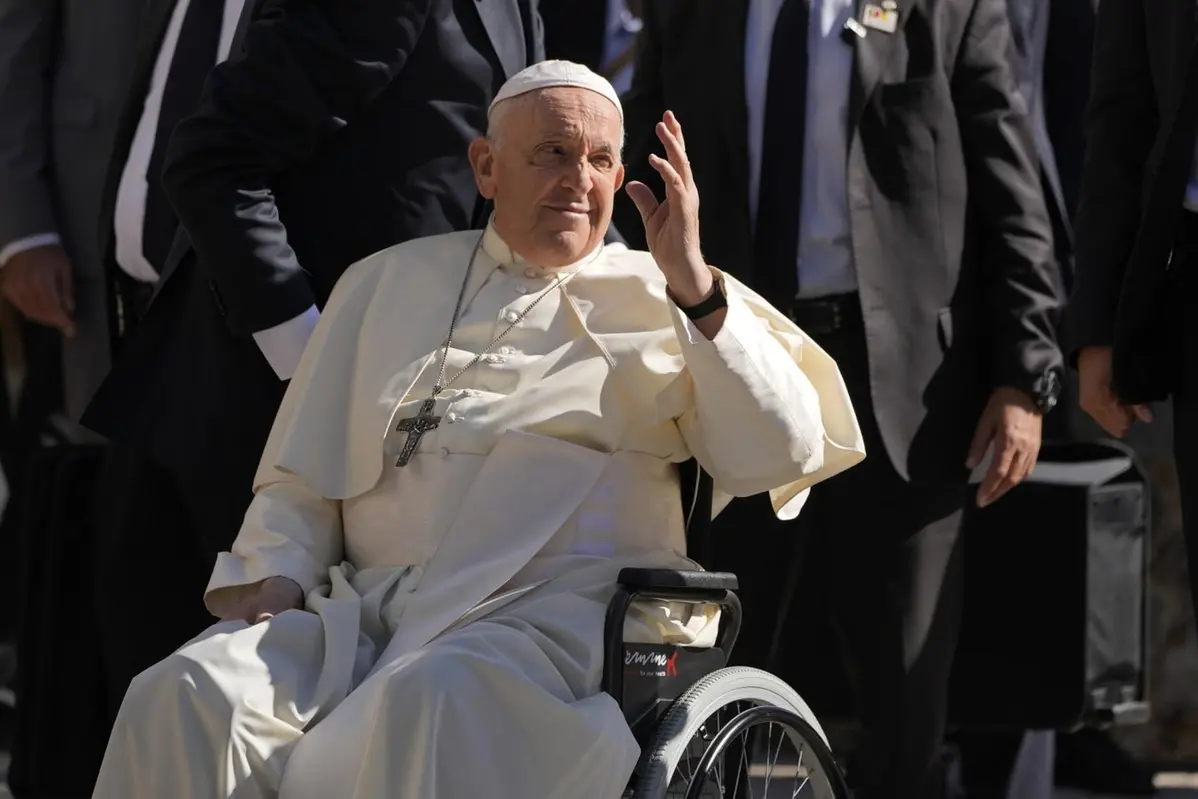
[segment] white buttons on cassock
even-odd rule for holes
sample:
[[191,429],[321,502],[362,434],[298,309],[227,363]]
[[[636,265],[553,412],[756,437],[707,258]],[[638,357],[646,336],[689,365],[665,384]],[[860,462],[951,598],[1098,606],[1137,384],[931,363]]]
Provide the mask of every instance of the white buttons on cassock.
[[459,418],[458,414],[454,412],[450,412],[446,414],[446,419],[449,424],[455,423]]
[[538,270],[529,266],[524,273],[525,277],[530,278],[535,278],[539,276]]
[[441,458],[447,458],[450,453],[448,449],[442,446],[439,451],[439,453]]
[[501,347],[498,351],[501,355],[509,355],[514,352],[513,348],[505,345],[505,346]]
[[519,314],[515,310],[510,310],[505,313],[504,318],[508,323],[514,324],[519,318]]
[[492,364],[500,364],[504,362],[504,358],[498,355],[494,354],[490,354],[484,357],[485,363]]
[[531,289],[523,285],[518,285],[516,288],[517,293],[521,295],[527,295]]

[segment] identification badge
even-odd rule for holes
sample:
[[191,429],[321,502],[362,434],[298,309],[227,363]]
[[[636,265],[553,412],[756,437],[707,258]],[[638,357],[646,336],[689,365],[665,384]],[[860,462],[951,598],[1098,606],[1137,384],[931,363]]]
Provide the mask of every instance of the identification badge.
[[898,10],[871,4],[867,4],[863,8],[861,21],[864,26],[886,33],[891,34],[897,30],[898,18]]

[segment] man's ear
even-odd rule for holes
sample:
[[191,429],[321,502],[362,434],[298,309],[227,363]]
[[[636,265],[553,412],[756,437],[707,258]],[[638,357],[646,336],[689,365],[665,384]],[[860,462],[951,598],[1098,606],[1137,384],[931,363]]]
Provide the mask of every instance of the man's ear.
[[495,149],[493,143],[485,138],[476,138],[470,144],[468,150],[468,156],[479,192],[485,199],[493,200],[496,194],[495,177]]
[[619,191],[623,186],[626,176],[626,171],[625,167],[622,163],[618,168],[615,178],[615,182],[614,186],[616,191]]

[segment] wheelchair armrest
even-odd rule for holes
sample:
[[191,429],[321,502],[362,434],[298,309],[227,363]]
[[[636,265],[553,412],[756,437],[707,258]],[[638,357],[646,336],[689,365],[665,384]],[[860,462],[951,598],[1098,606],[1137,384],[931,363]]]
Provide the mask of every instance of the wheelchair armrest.
[[714,591],[735,591],[738,587],[738,578],[732,573],[666,569],[638,568],[624,568],[619,572],[618,581],[620,586],[630,591],[654,592],[669,589],[673,591],[684,590],[693,590],[701,592]]
[[716,647],[724,651],[725,663],[729,659],[741,626],[741,606],[735,591],[738,586],[736,575],[729,573],[668,569],[633,568],[622,568],[618,575],[618,588],[608,607],[605,622],[605,658],[602,689],[622,702],[624,657],[623,629],[628,610],[635,601],[642,599],[698,604],[714,604],[720,606],[722,614],[720,635]]

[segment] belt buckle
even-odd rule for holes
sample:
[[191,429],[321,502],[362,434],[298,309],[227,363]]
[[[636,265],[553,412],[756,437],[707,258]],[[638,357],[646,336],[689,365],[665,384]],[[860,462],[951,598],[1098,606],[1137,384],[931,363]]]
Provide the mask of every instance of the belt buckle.
[[819,298],[813,299],[797,299],[791,306],[789,316],[793,322],[809,334],[820,335],[827,335],[837,332],[843,325],[843,316],[841,304],[834,300]]
[[839,330],[843,327],[842,310],[842,304],[834,300],[827,300],[822,303],[830,311],[831,323],[827,332],[831,333]]

